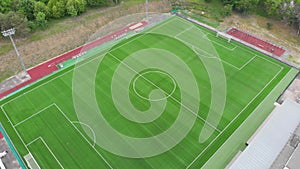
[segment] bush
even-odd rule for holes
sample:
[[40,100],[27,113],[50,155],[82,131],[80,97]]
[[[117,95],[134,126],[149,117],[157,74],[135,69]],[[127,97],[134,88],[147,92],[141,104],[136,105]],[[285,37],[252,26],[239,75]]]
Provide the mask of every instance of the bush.
[[221,9],[220,14],[224,17],[229,16],[233,13],[232,12],[233,5],[229,4],[226,4],[222,10]]
[[268,22],[266,23],[267,29],[271,30],[270,29],[272,28],[273,24]]

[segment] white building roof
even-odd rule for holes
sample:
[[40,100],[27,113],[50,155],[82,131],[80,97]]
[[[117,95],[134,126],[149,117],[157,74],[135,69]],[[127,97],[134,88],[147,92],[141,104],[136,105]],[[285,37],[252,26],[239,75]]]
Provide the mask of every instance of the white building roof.
[[300,121],[300,105],[293,101],[287,100],[280,106],[277,106],[270,115],[267,119],[268,121],[263,124],[260,129],[245,150],[241,154],[228,168],[233,169],[266,169],[270,168],[272,164],[290,138]]

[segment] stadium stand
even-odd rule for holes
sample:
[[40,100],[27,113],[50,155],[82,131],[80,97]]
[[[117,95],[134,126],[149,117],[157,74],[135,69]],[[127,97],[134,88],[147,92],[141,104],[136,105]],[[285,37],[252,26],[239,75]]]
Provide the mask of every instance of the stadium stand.
[[283,104],[276,107],[266,120],[261,126],[255,133],[253,137],[247,142],[248,145],[245,150],[226,167],[228,169],[241,169],[239,168],[248,169],[263,169],[270,168],[290,138],[300,122],[300,112],[299,114],[300,105],[296,102],[289,100],[285,100]]

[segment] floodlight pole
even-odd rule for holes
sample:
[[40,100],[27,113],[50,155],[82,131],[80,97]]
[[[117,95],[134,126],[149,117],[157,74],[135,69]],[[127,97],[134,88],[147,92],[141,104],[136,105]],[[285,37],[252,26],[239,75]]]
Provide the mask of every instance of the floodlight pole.
[[148,22],[148,0],[146,0],[146,5],[145,3],[146,7],[146,19]]
[[22,66],[24,73],[28,74],[27,73],[26,68],[24,63],[18,50],[17,49],[16,45],[12,37],[13,34],[14,36],[15,32],[15,28],[12,28],[5,31],[2,31],[3,36],[5,37],[9,36],[9,37],[11,41],[11,43],[12,43],[18,58]]

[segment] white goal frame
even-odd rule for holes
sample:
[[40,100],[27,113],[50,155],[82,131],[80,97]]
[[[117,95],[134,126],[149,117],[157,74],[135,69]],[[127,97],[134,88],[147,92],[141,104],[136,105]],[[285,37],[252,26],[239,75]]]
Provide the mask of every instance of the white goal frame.
[[232,38],[232,36],[227,34],[223,32],[217,32],[216,37],[221,37],[228,40],[226,41],[230,43]]

